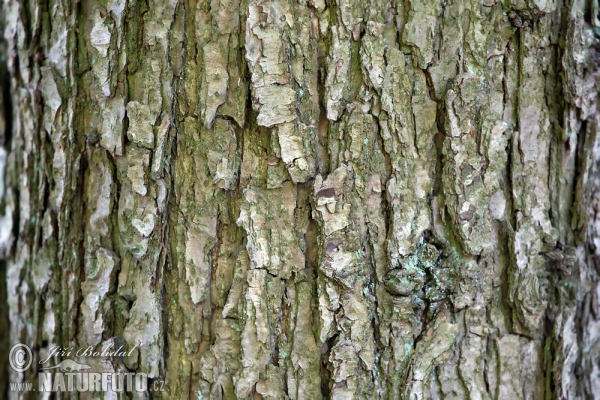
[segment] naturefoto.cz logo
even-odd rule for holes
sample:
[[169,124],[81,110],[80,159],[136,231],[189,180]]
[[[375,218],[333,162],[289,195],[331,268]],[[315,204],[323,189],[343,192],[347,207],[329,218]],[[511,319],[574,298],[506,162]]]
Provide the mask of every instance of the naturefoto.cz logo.
[[[64,358],[72,355],[71,350],[55,347],[50,350],[50,355],[39,363],[43,366],[38,369],[38,387],[34,388],[32,382],[10,382],[10,391],[27,392],[31,391],[50,392],[130,392],[163,391],[164,382],[160,381],[151,382],[152,387],[148,387],[148,378],[146,373],[122,372],[94,372],[90,365],[80,363],[68,358]],[[11,348],[9,355],[9,364],[14,371],[21,373],[25,372],[32,366],[33,358],[30,347],[19,342]],[[76,351],[75,355],[81,357],[120,357],[129,356],[135,348],[126,353],[121,347],[115,351],[112,345],[100,352],[96,352],[90,347]],[[53,356],[60,356],[64,359],[57,364],[45,366]]]

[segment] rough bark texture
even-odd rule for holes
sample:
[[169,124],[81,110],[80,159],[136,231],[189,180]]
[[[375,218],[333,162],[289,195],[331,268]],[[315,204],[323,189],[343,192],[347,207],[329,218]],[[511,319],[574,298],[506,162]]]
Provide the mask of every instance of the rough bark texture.
[[[137,353],[123,360],[86,360],[104,371],[134,370],[166,381],[166,391],[140,398],[257,399],[582,399],[600,395],[600,261],[600,156],[598,96],[600,53],[600,8],[597,0],[408,1],[292,0],[79,0],[25,1],[3,0],[1,10],[3,35],[0,173],[0,245],[4,255],[10,341],[32,344],[36,361],[46,357],[50,348],[141,344]],[[10,382],[35,381],[35,373],[10,373]]]

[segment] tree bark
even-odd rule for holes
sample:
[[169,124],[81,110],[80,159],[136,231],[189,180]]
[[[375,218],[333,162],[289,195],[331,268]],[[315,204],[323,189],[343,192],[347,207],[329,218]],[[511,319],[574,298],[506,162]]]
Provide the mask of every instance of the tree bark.
[[[166,382],[165,391],[131,395],[135,398],[264,399],[600,399],[600,288],[598,281],[600,246],[600,156],[598,94],[600,55],[600,6],[596,0],[415,1],[281,0],[133,0],[27,1],[3,0],[1,15],[3,34],[0,176],[0,247],[6,260],[1,266],[9,328],[1,350],[19,342],[32,346],[35,366],[54,347],[72,348],[140,345],[129,358],[85,360],[99,371],[136,371]],[[9,382],[36,381],[36,370],[20,374],[10,369]],[[82,393],[64,396],[92,398],[97,395]]]

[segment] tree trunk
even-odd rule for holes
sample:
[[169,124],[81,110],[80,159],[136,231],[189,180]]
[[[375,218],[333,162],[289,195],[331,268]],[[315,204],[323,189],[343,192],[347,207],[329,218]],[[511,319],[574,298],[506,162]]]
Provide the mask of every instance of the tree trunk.
[[[10,333],[0,344],[3,354],[17,341],[32,346],[35,366],[56,347],[101,349],[113,344],[136,350],[127,358],[87,358],[85,362],[100,371],[137,371],[165,384],[164,391],[132,394],[133,398],[196,399],[578,399],[600,397],[600,284],[600,173],[598,86],[600,58],[600,7],[597,0],[414,1],[284,0],[135,0],[27,1],[3,0],[1,15],[4,38],[0,74],[2,80],[0,245],[6,261],[0,265],[8,311],[0,313],[0,321]],[[10,369],[9,382],[35,382],[37,369],[20,374]],[[4,380],[0,389],[15,399]],[[60,395],[91,399],[93,394]]]

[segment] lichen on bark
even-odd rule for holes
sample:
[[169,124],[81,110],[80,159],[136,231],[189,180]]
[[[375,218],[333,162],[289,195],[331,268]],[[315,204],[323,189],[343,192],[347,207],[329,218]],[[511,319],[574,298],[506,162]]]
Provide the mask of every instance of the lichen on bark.
[[[134,370],[166,383],[163,392],[147,392],[139,398],[265,399],[416,399],[593,398],[600,390],[594,358],[600,354],[598,327],[598,159],[598,52],[600,21],[598,3],[580,0],[461,1],[237,0],[178,0],[160,1],[94,0],[45,2],[4,0],[0,12],[0,79],[4,87],[0,99],[0,235],[10,341],[31,344],[36,363],[55,346],[105,348],[117,344],[136,349],[130,358],[88,361],[105,372]],[[35,374],[10,372],[10,382],[31,382]]]

